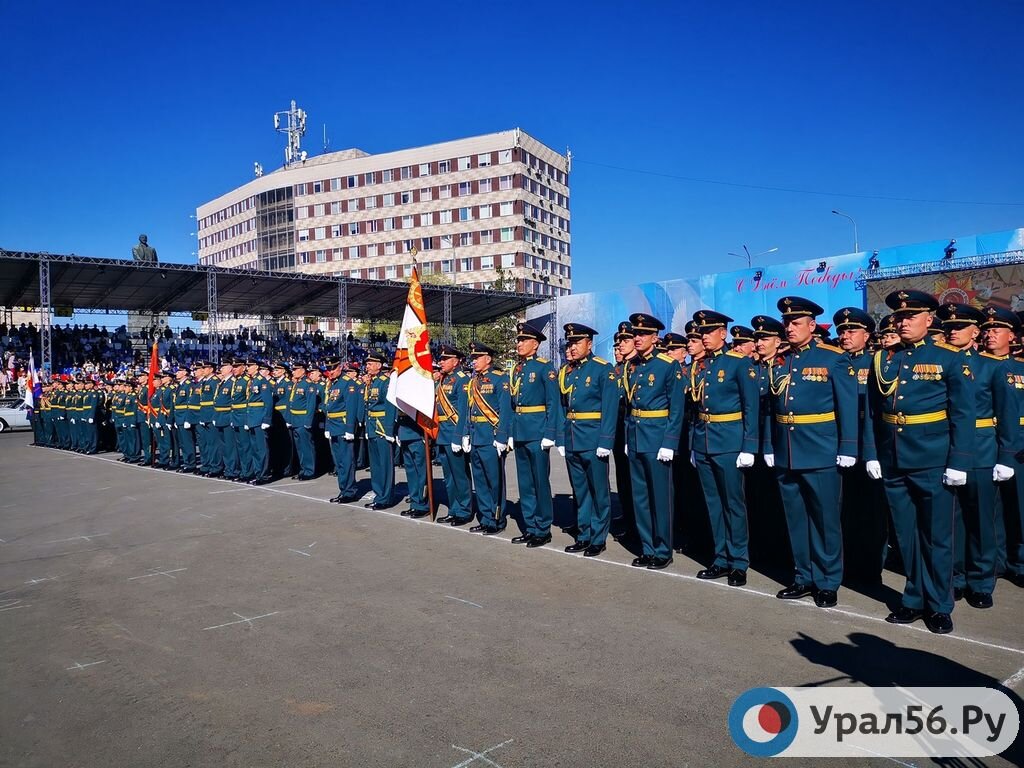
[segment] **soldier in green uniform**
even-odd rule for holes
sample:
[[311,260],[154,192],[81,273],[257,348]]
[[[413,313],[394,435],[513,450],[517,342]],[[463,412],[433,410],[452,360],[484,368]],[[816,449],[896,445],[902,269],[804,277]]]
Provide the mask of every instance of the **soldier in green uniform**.
[[658,332],[665,328],[659,319],[645,313],[634,313],[628,318],[634,334],[637,354],[626,366],[622,382],[629,408],[626,424],[626,446],[630,467],[637,529],[642,547],[642,554],[633,560],[632,566],[662,569],[672,562],[673,501],[672,496],[672,462],[679,447],[684,420],[684,391],[681,366],[672,358],[662,353],[656,353],[654,345]]
[[177,473],[194,473],[196,469],[196,447],[194,423],[197,419],[200,406],[199,393],[191,376],[191,368],[186,365],[181,365],[176,369],[173,401],[174,431],[180,455],[180,460]]
[[291,432],[287,423],[287,410],[291,392],[290,369],[286,362],[278,361],[273,364],[271,381],[274,404],[274,412],[270,435],[270,448],[271,474],[275,479],[293,474],[291,470],[294,462],[294,447]]
[[731,586],[745,586],[749,561],[747,515],[741,470],[752,467],[757,450],[759,405],[758,375],[750,358],[732,350],[724,352],[727,325],[733,319],[712,310],[698,310],[692,319],[701,334],[706,356],[704,368],[691,370],[689,394],[694,403],[696,419],[693,430],[691,462],[696,466],[707,503],[715,550],[713,564],[696,575],[702,579],[716,579],[725,576]]
[[66,395],[65,388],[62,381],[56,379],[53,384],[53,392],[51,396],[51,412],[55,420],[56,436],[55,448],[66,449],[68,443],[67,432],[66,407]]
[[292,478],[303,481],[314,479],[315,474],[315,457],[312,433],[314,414],[317,403],[316,388],[307,377],[307,363],[297,360],[292,367],[292,384],[288,402],[287,419],[289,427],[293,432],[298,460],[298,473]]
[[438,456],[442,466],[448,503],[448,514],[438,519],[438,523],[447,523],[453,526],[460,526],[472,521],[472,488],[468,453],[463,450],[463,433],[465,424],[468,419],[468,375],[460,368],[465,354],[451,345],[442,345],[438,350],[440,371],[436,374],[436,397],[439,429],[437,440]]
[[82,431],[81,452],[85,454],[97,454],[100,406],[100,396],[95,387],[95,383],[88,377],[85,381],[85,390],[82,397],[79,415]]
[[136,389],[130,372],[127,372],[122,383],[123,394],[121,427],[123,435],[124,454],[121,461],[128,463],[137,463],[141,457],[141,445],[137,417],[138,401]]
[[272,478],[270,470],[269,435],[272,425],[274,410],[274,401],[273,386],[270,379],[271,370],[268,363],[260,361],[251,364],[247,372],[251,379],[248,397],[247,410],[248,433],[251,441],[250,452],[250,476],[248,482],[253,485],[260,485],[269,482]]
[[814,341],[817,317],[825,310],[809,299],[787,296],[778,301],[790,348],[782,363],[770,367],[766,433],[772,438],[764,453],[766,465],[774,467],[787,520],[795,571],[794,582],[777,594],[780,599],[798,599],[812,594],[817,607],[835,607],[843,574],[842,535],[840,515],[840,484],[838,467],[851,468],[856,462],[858,431],[856,380],[848,361],[840,348]]
[[528,544],[535,539],[550,541],[550,532],[553,516],[553,501],[550,482],[550,449],[554,447],[562,426],[561,402],[554,368],[548,360],[537,356],[539,343],[546,340],[546,335],[530,323],[520,322],[517,326],[516,348],[518,359],[510,375],[510,389],[513,411],[509,442],[515,456],[521,509],[524,527],[522,534],[513,538],[513,542]]
[[337,357],[330,357],[325,361],[327,384],[324,397],[325,425],[325,437],[329,443],[339,490],[338,494],[329,500],[334,503],[347,503],[356,500],[358,496],[355,474],[354,440],[362,401],[361,388],[352,376],[344,376],[342,360]]
[[250,377],[245,374],[246,360],[241,358],[235,358],[232,362],[230,394],[231,400],[230,425],[235,449],[230,456],[226,449],[224,478],[242,482],[247,481],[250,468],[250,453],[251,443],[248,436],[247,412]]
[[223,471],[223,445],[220,433],[216,425],[218,414],[216,410],[216,402],[221,382],[214,372],[214,366],[211,362],[203,360],[196,365],[201,377],[198,383],[200,395],[199,406],[199,447],[201,463],[200,472],[205,477],[219,477]]
[[929,630],[940,635],[952,631],[953,589],[953,488],[966,484],[975,454],[977,409],[971,368],[956,348],[934,340],[927,332],[938,303],[932,295],[916,290],[900,290],[886,296],[886,304],[893,309],[901,344],[890,352],[876,352],[869,377],[864,449],[868,476],[883,479],[907,577],[901,607],[885,618],[891,623],[909,624],[923,617]]
[[999,322],[986,323],[984,341],[986,351],[996,355],[1008,354],[1006,377],[1013,389],[1018,412],[1018,434],[1017,451],[1013,465],[1014,475],[1011,481],[999,483],[1000,496],[1002,501],[1002,519],[997,519],[996,547],[997,551],[997,570],[1018,587],[1024,587],[1024,344],[1024,311],[1014,314],[1009,313],[1001,315]]
[[173,420],[173,389],[170,385],[173,375],[168,369],[160,372],[157,378],[159,384],[154,393],[153,404],[157,412],[156,421],[152,424],[155,431],[158,454],[155,466],[167,470],[175,469],[173,437],[171,424]]
[[366,371],[368,378],[364,386],[363,395],[364,402],[363,409],[365,429],[368,441],[371,486],[375,497],[364,506],[373,509],[389,508],[394,502],[394,464],[395,424],[398,410],[386,398],[390,378],[381,372],[385,361],[383,353],[374,350],[366,357]]
[[753,359],[755,354],[755,341],[753,329],[742,325],[734,325],[730,328],[731,342],[731,349]]
[[615,439],[613,447],[613,454],[619,516],[612,516],[610,532],[618,541],[636,537],[635,515],[628,457],[626,453],[625,431],[628,408],[622,383],[622,378],[626,363],[636,355],[634,334],[628,320],[619,322],[614,338],[615,352],[615,373],[618,386],[619,397]]
[[213,475],[230,479],[238,476],[238,450],[235,432],[232,425],[233,375],[234,367],[229,359],[221,362],[214,398],[214,425],[220,450],[220,462]]
[[493,365],[495,354],[493,349],[481,342],[472,342],[469,353],[473,366],[473,373],[468,384],[468,418],[463,429],[463,449],[470,454],[479,523],[469,530],[487,535],[496,534],[505,528],[505,499],[504,456],[507,451],[512,414],[510,386],[507,374]]

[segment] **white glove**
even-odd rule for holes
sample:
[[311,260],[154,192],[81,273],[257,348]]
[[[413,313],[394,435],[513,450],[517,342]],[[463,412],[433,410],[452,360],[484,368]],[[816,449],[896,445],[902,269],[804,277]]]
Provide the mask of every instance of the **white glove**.
[[772,468],[775,466],[775,454],[765,454],[763,458],[767,467]]
[[563,446],[557,446],[557,450],[560,456],[560,457],[564,458],[565,456],[565,447]]
[[966,484],[967,478],[967,473],[963,471],[950,468],[946,468],[942,480],[943,484],[953,487],[962,486]]
[[694,451],[690,451],[690,462],[693,467],[697,466],[696,456]]
[[199,426],[204,427],[208,426],[207,425],[207,423],[205,422],[199,422]]
[[261,423],[260,427],[261,427],[262,430],[267,430],[271,428],[271,424],[267,423]]
[[331,436],[329,431],[325,429],[324,433],[325,439],[326,437],[329,441],[331,437]]
[[351,442],[355,440],[355,438],[354,433],[349,432],[345,432],[343,436],[344,440],[347,441]]
[[89,424],[93,424],[94,423],[94,419],[93,418],[89,418],[88,421]]
[[626,443],[623,444],[623,449],[624,455],[627,455],[628,457],[628,444]]
[[746,452],[739,452],[736,462],[737,468],[748,468],[753,466],[754,458],[753,454]]
[[548,450],[553,447],[555,447],[555,441],[547,438],[542,438],[541,442],[541,446],[542,450]]
[[1005,465],[997,464],[993,468],[993,482],[1002,482],[1012,478],[1015,473],[1014,469]]
[[867,461],[865,465],[866,472],[869,478],[873,480],[880,480],[882,477],[882,473],[880,463],[876,460],[871,461]]
[[245,431],[249,431],[250,429],[251,428],[247,425],[243,425],[243,430]]
[[75,424],[76,422],[77,421],[73,418],[71,418],[70,421],[71,424]]
[[509,437],[507,444],[508,451],[509,450],[513,450],[514,448],[514,439],[513,437]]
[[609,457],[611,453],[610,449],[604,448],[596,448],[596,454],[597,458],[602,459]]
[[396,443],[396,438],[392,436],[388,436],[387,435],[383,436],[386,441],[392,444]]
[[493,441],[493,445],[497,451],[500,456],[508,449],[507,443],[495,440]]
[[451,443],[450,447],[453,453],[458,454],[462,453],[462,445],[455,443]]
[[657,460],[665,463],[669,463],[673,460],[674,454],[674,450],[665,448],[660,448],[657,455]]
[[846,468],[852,467],[856,462],[856,458],[854,457],[843,455],[838,455],[837,458],[837,464],[839,467]]
[[186,421],[187,422],[184,422],[182,426],[187,430],[191,428],[191,426],[190,422]]
[[161,424],[158,422],[154,422],[153,427],[157,429],[159,429],[161,428]]
[[463,437],[461,442],[463,451],[467,453],[471,453],[472,446],[470,437],[466,436]]

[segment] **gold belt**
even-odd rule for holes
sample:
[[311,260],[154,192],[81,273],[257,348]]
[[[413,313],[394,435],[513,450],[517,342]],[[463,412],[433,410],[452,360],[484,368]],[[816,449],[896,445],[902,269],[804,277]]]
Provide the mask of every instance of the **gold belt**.
[[215,410],[217,412],[229,412],[231,411],[231,407],[216,407]]
[[473,416],[470,420],[474,423],[491,423],[489,419],[485,416]]
[[669,409],[652,410],[631,409],[630,415],[637,418],[654,418],[669,417]]
[[449,420],[448,416],[442,415],[438,415],[436,419],[438,423],[447,421]]
[[544,413],[547,409],[547,405],[537,405],[533,406],[518,406],[515,410],[517,414],[540,413]]
[[743,412],[737,412],[721,414],[713,414],[701,412],[698,412],[697,416],[702,421],[708,423],[718,423],[740,421],[743,417]]
[[566,413],[566,418],[570,420],[599,420],[602,416],[601,412],[576,412],[574,411]]
[[259,402],[255,402],[253,403],[248,403],[247,406],[248,407],[252,408],[257,407],[263,407],[265,403]]
[[290,411],[292,415],[305,415],[307,414],[307,410],[303,409],[305,410],[294,410]]
[[247,405],[246,403],[242,403],[240,404],[233,404],[232,403],[231,408],[236,409],[242,409],[246,407]]
[[775,419],[777,423],[784,424],[815,424],[831,422],[835,420],[835,414],[831,412],[830,413],[810,414],[802,414],[798,415],[790,414],[776,414]]
[[905,425],[915,425],[939,422],[947,419],[947,412],[944,410],[940,411],[913,415],[906,415],[901,413],[893,414],[883,413],[882,416],[883,421],[888,424]]
[[995,417],[990,418],[984,418],[976,420],[976,428],[990,428],[994,427],[999,423]]
[[347,411],[343,411],[339,412],[328,412],[327,415],[328,418],[347,418]]
[[369,411],[367,415],[374,418],[381,418],[386,416],[386,411]]

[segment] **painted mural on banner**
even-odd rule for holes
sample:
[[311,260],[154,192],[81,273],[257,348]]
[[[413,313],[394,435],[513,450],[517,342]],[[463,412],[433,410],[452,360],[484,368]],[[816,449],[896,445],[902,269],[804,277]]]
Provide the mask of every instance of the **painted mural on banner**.
[[[819,258],[667,281],[636,284],[610,291],[574,294],[557,299],[557,329],[553,329],[550,306],[547,302],[528,309],[527,317],[542,327],[549,338],[560,338],[562,324],[577,321],[595,328],[600,334],[595,343],[595,353],[611,361],[614,330],[618,322],[635,312],[650,313],[662,320],[668,331],[682,333],[686,322],[701,308],[711,308],[729,315],[739,324],[748,325],[753,316],[763,313],[777,316],[776,302],[784,295],[799,295],[817,302],[826,310],[821,323],[830,328],[832,314],[844,306],[855,306],[870,309],[874,300],[867,296],[863,280],[873,254],[883,268],[920,264],[940,264],[948,239],[881,249],[875,254],[870,251]],[[1024,228],[1002,232],[956,238],[957,258],[1024,251]],[[977,297],[986,292],[1001,299],[1012,288],[1015,273],[1004,268],[982,270],[994,274]],[[1024,292],[1019,284],[1005,300],[1024,302]],[[916,274],[898,281],[902,287],[926,278]],[[1007,279],[1006,288],[992,289],[994,280]],[[878,281],[867,286],[878,286],[891,281]],[[940,275],[929,275],[932,284]]]
[[899,288],[920,290],[935,296],[940,304],[951,303],[966,304],[979,308],[991,304],[1019,312],[1024,312],[1024,263],[1004,266],[945,272],[911,276],[897,279],[872,281],[867,284],[867,310],[877,318],[889,312],[884,300],[888,293]]

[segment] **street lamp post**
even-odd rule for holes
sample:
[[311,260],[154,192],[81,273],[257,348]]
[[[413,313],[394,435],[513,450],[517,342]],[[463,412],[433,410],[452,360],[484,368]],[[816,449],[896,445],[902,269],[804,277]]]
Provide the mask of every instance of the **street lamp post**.
[[854,251],[855,253],[859,252],[859,241],[857,228],[857,224],[853,217],[846,213],[838,210],[831,210],[832,214],[846,218],[851,221],[854,231]]
[[747,268],[750,269],[752,265],[752,259],[778,251],[779,247],[773,247],[759,253],[751,255],[750,251],[746,245],[742,246],[744,253],[742,254],[730,252],[728,254],[745,260],[747,264]]

